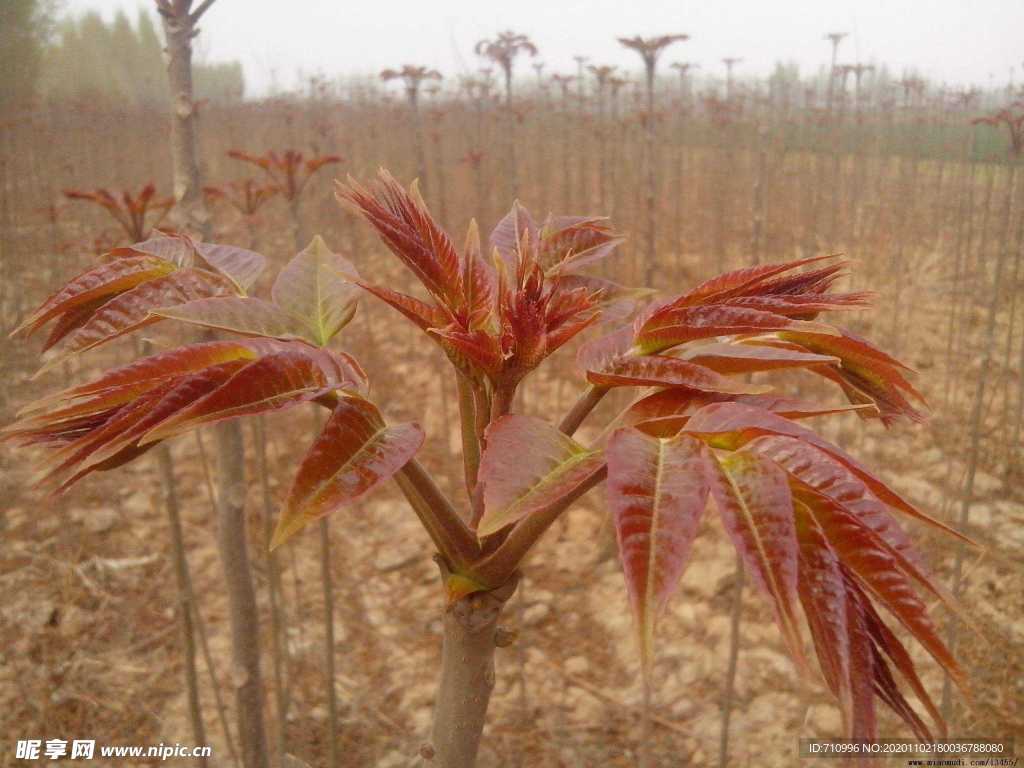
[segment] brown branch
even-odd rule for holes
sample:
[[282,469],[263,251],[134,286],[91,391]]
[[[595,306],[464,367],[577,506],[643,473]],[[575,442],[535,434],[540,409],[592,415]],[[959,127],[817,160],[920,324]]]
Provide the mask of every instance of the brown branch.
[[195,11],[191,13],[190,18],[192,25],[196,24],[200,19],[213,4],[217,0],[204,0]]
[[579,398],[559,424],[559,430],[571,437],[582,423],[608,392],[608,388],[600,387],[591,385]]
[[452,504],[431,475],[416,459],[412,459],[394,476],[397,483],[441,554],[448,558],[457,568],[464,568],[480,556],[480,546],[476,537],[460,517]]

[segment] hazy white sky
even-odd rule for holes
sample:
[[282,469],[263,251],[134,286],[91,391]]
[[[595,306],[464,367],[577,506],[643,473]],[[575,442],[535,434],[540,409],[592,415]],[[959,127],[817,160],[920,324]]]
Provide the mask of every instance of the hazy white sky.
[[[380,69],[408,63],[431,65],[449,76],[481,66],[471,50],[475,41],[507,27],[528,34],[541,49],[537,60],[546,62],[545,72],[576,72],[572,56],[581,53],[595,62],[639,70],[640,59],[615,41],[616,35],[688,33],[692,40],[669,48],[662,61],[690,60],[700,63],[704,72],[720,73],[722,56],[744,57],[735,74],[766,74],[777,60],[796,61],[805,75],[815,72],[829,58],[829,44],[821,38],[830,30],[850,32],[840,49],[840,62],[869,61],[888,64],[896,75],[910,67],[929,77],[959,84],[1004,84],[1014,66],[1014,81],[1020,83],[1024,51],[1024,0],[706,0],[700,3],[677,0],[436,0],[218,0],[204,18],[199,47],[204,59],[238,59],[243,63],[250,92],[261,92],[274,80],[283,87],[293,86],[297,72],[376,74]],[[120,7],[133,16],[139,7],[152,7],[152,0],[65,0],[64,8],[73,13],[95,8],[109,18]],[[536,76],[525,62],[518,65],[518,77]]]

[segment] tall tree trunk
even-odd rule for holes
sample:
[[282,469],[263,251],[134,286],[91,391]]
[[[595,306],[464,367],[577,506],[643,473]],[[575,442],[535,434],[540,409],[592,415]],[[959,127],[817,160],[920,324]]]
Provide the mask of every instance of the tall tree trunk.
[[562,99],[561,132],[561,151],[563,167],[562,172],[562,202],[563,210],[567,212],[573,209],[573,186],[571,176],[570,137],[570,127],[571,123],[569,103],[569,93],[567,87],[563,86]]
[[[185,551],[179,504],[171,454],[168,446],[164,444],[156,447],[157,459],[164,503],[170,525],[172,550],[180,607],[185,679],[189,713],[195,745],[206,745],[207,741],[198,688],[198,671],[194,622],[194,599]],[[201,757],[200,764],[204,768],[208,763],[207,758]]]
[[954,222],[954,271],[949,293],[949,320],[946,336],[946,367],[943,391],[943,407],[949,409],[954,373],[954,354],[956,350],[954,343],[958,323],[961,298],[966,293],[962,279],[965,256],[965,222],[973,212],[973,196],[970,191],[974,184],[974,164],[970,159],[973,140],[973,131],[964,144],[963,156],[960,165],[960,182]]
[[268,751],[265,733],[262,702],[263,687],[260,666],[259,619],[248,551],[245,512],[246,492],[242,435],[236,421],[215,428],[217,467],[218,543],[228,597],[233,661],[231,678],[235,693],[239,734],[244,768],[269,768]]
[[[171,133],[171,149],[174,195],[176,200],[176,214],[187,228],[204,237],[209,235],[210,221],[203,195],[197,145],[197,109],[193,97],[192,62],[192,39],[196,33],[197,15],[191,13],[192,0],[158,0],[158,8],[161,13],[166,40],[167,68],[172,110]],[[209,6],[204,2],[201,11]]]
[[[245,768],[268,768],[269,764],[262,709],[262,684],[259,663],[259,622],[248,553],[245,520],[245,485],[243,443],[239,424],[234,421],[214,427],[218,461],[218,542],[228,595],[232,637],[233,673],[243,764]],[[210,221],[204,202],[197,147],[196,109],[192,79],[192,39],[197,34],[196,23],[214,0],[204,0],[193,13],[191,0],[157,0],[167,42],[167,68],[172,107],[171,140],[172,167],[178,214],[184,227],[204,239],[209,235]]]
[[767,157],[766,144],[768,133],[768,128],[760,124],[756,129],[756,165],[755,178],[753,186],[753,204],[751,250],[754,265],[761,263],[764,249],[765,201],[765,189],[767,173]]
[[[276,743],[275,760],[280,766],[288,749],[287,718],[289,704],[285,682],[287,644],[281,603],[283,592],[280,562],[277,553],[270,551],[268,546],[265,552],[268,580],[268,594],[271,612],[271,645],[273,672],[273,685],[276,708]],[[268,545],[272,538],[274,505],[269,483],[268,449],[265,426],[265,418],[261,415],[254,421],[254,433],[263,510],[263,539]]]
[[646,132],[644,148],[644,160],[646,172],[645,201],[646,228],[645,237],[645,286],[652,286],[656,284],[657,271],[656,256],[656,225],[657,217],[656,206],[657,176],[654,158],[655,132],[654,97],[654,66],[651,64],[646,67]]
[[[207,743],[206,734],[199,694],[195,628],[196,604],[186,553],[172,456],[168,445],[164,443],[156,447],[157,466],[164,506],[167,513],[171,538],[171,554],[174,567],[181,622],[184,669],[188,707],[194,742],[200,745]],[[151,353],[150,342],[135,339],[136,357]],[[209,761],[204,757],[201,764],[205,768]]]
[[429,186],[428,182],[424,140],[422,122],[419,106],[418,91],[410,88],[408,92],[408,98],[413,124],[413,141],[416,166],[416,175],[421,193],[426,200]]
[[443,119],[443,113],[439,111],[434,118],[432,128],[432,136],[434,148],[434,164],[437,183],[435,185],[438,215],[442,226],[451,227],[448,215],[447,188],[446,168],[443,141],[443,126],[439,124]]
[[517,149],[517,115],[513,112],[512,101],[512,70],[510,66],[505,69],[505,100],[506,122],[505,131],[507,146],[506,150],[509,199],[514,200],[518,198],[519,192]]
[[334,592],[333,575],[331,569],[332,557],[329,525],[327,519],[323,518],[319,523],[321,551],[321,570],[324,607],[325,637],[325,673],[328,691],[328,768],[336,768],[339,763],[338,722],[338,705],[335,681],[336,674],[335,657],[334,612]]
[[[988,309],[983,347],[983,359],[979,369],[970,419],[970,445],[958,523],[959,530],[964,530],[968,523],[973,502],[974,488],[980,455],[983,421],[983,409],[996,343],[996,330],[1006,264],[1008,260],[1010,232],[1010,212],[1012,207],[1016,177],[1016,164],[1011,161],[1008,171],[1002,231],[1002,241],[998,250]],[[951,590],[955,599],[960,596],[963,586],[963,563],[965,556],[965,546],[961,541],[957,548]],[[948,675],[944,682],[941,705],[944,718],[949,722],[952,706],[952,688]],[[951,652],[955,652],[957,636],[956,617],[951,617],[947,630],[947,644]]]
[[728,767],[730,725],[735,693],[735,684],[741,641],[742,610],[745,581],[745,570],[742,558],[737,555],[733,600],[730,617],[730,644],[726,679],[723,689],[718,765],[722,768]]

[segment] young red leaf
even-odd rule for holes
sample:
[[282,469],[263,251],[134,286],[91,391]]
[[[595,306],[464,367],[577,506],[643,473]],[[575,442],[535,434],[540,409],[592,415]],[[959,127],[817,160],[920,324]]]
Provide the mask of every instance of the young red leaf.
[[753,440],[744,448],[772,460],[801,482],[853,513],[897,552],[918,568],[922,568],[920,557],[910,539],[885,505],[874,496],[864,482],[840,461],[816,447],[796,438],[780,436],[765,436]]
[[606,217],[552,216],[546,221],[539,234],[538,247],[538,261],[548,274],[567,275],[608,257],[625,238],[614,234]]
[[[751,288],[739,293],[745,295],[776,296],[789,296],[823,294],[828,292],[835,281],[843,274],[842,270],[847,266],[847,262],[840,261],[815,269],[788,275],[784,274],[759,283]],[[819,257],[823,259],[834,257]]]
[[711,463],[711,492],[726,530],[751,573],[754,581],[772,600],[777,620],[793,659],[800,670],[805,668],[801,638],[796,619],[798,568],[798,549],[790,490],[784,471],[769,461],[751,453],[739,451]]
[[481,460],[479,477],[483,484],[484,512],[478,528],[478,535],[486,536],[531,515],[556,505],[605,466],[601,452],[586,449],[546,422],[532,417],[511,415],[500,418],[489,426],[486,432],[486,446]]
[[[596,307],[601,310],[600,320],[602,324],[618,323],[624,321],[635,312],[639,302],[649,296],[653,292],[649,289],[627,287],[601,277],[568,273],[560,273],[555,284],[557,292],[568,292],[582,289],[592,296]],[[632,332],[629,333],[630,347],[632,344]]]
[[714,403],[703,408],[692,416],[686,427],[688,432],[700,437],[714,447],[733,451],[756,438],[767,435],[778,435],[796,438],[823,451],[851,471],[882,502],[906,514],[965,541],[970,542],[968,538],[941,522],[920,511],[841,449],[825,440],[812,431],[802,427],[778,415],[740,403]]
[[111,298],[144,282],[165,276],[176,269],[175,264],[148,256],[130,256],[97,266],[79,275],[50,297],[17,328],[11,335],[23,332],[29,335],[58,315],[73,311],[87,304],[94,303],[101,298]]
[[481,329],[466,331],[453,321],[453,316],[446,309],[384,287],[356,281],[357,285],[388,304],[429,335],[432,340],[440,346],[454,366],[465,375],[475,377],[478,372],[474,367],[495,376],[500,369],[502,361],[497,353],[497,344],[494,338]]
[[[482,372],[493,381],[500,377],[506,360],[502,353],[499,340],[495,337],[481,330],[465,331],[453,325],[448,327],[429,329],[429,334],[439,342],[459,369],[471,376],[476,371]],[[461,362],[468,361],[468,365]]]
[[324,394],[339,389],[355,390],[362,386],[364,375],[354,360],[346,355],[316,349],[301,342],[292,342],[282,349],[263,356],[239,371],[222,386],[159,424],[140,439],[141,445],[160,439],[165,439],[203,425],[241,416],[278,410],[316,399]]
[[143,358],[131,364],[113,370],[96,380],[43,398],[23,408],[18,421],[4,429],[3,433],[12,439],[27,435],[41,436],[53,431],[59,435],[80,421],[83,432],[97,427],[89,421],[103,414],[111,415],[125,405],[166,383],[218,365],[236,363],[241,367],[261,357],[284,351],[304,352],[319,363],[334,378],[342,378],[350,381],[355,389],[365,385],[365,375],[354,361],[344,355],[322,352],[301,342],[287,342],[262,339],[242,342],[212,342],[190,345]]
[[36,375],[50,369],[76,354],[87,351],[162,319],[150,313],[155,308],[176,305],[213,296],[225,296],[234,292],[234,285],[223,276],[203,270],[186,268],[177,270],[165,276],[144,282],[114,297],[95,310],[87,320],[67,336],[60,354],[51,359]]
[[682,359],[701,365],[719,373],[730,375],[800,367],[807,367],[834,364],[839,362],[839,358],[795,350],[766,347],[740,343],[710,343],[694,347],[680,355]]
[[640,352],[647,354],[662,352],[686,342],[713,337],[743,334],[756,334],[788,330],[810,332],[825,335],[839,332],[824,324],[792,319],[770,312],[724,305],[687,306],[671,309],[661,308],[640,325],[635,337],[635,342]]
[[727,396],[701,392],[680,388],[669,388],[659,390],[638,400],[631,405],[625,415],[624,420],[627,425],[636,425],[650,420],[668,417],[688,415],[711,402],[718,402]]
[[[797,268],[832,257],[833,256],[819,256],[788,262],[753,266],[719,275],[697,286],[666,305],[665,310],[710,303],[716,303],[732,297],[756,293],[758,287],[763,285],[771,278]],[[843,265],[836,265],[828,269],[838,269]]]
[[114,415],[118,409],[133,398],[132,396],[106,396],[112,403],[94,403],[95,399],[53,412],[33,413],[22,418],[0,430],[0,441],[14,441],[22,445],[37,444],[63,444],[101,425]]
[[68,335],[89,321],[92,316],[96,311],[110,300],[110,296],[101,296],[91,301],[83,304],[59,316],[53,326],[49,335],[42,348],[44,352],[50,349]]
[[851,720],[849,733],[851,738],[861,740],[877,740],[877,717],[875,705],[875,682],[877,673],[875,650],[865,622],[862,608],[849,579],[845,589],[848,638],[850,655]]
[[872,403],[878,407],[883,421],[887,426],[902,416],[918,422],[923,421],[923,415],[910,405],[907,395],[924,404],[924,397],[906,380],[901,371],[908,370],[902,363],[860,338],[847,331],[842,331],[840,335],[824,335],[792,329],[776,334],[785,342],[792,342],[812,352],[838,357],[841,361],[840,367],[816,369],[816,372],[838,383],[852,403]]
[[151,237],[145,240],[126,246],[115,247],[104,253],[101,258],[105,261],[113,261],[129,257],[148,256],[171,262],[180,268],[193,266],[195,251],[195,242],[187,235],[167,234],[156,230]]
[[304,458],[293,482],[283,515],[278,522],[270,545],[272,549],[278,547],[306,525],[360,498],[401,469],[415,454],[423,443],[424,434],[416,423],[387,426],[374,404],[360,398],[342,397],[330,418]]
[[706,505],[709,491],[707,462],[713,460],[700,442],[687,436],[664,440],[650,437],[633,428],[619,429],[610,438],[606,452],[608,469],[608,504],[614,521],[629,599],[637,626],[644,672],[648,676],[653,658],[653,642],[656,622],[676,589],[688,561],[690,549]]
[[584,373],[591,370],[598,371],[611,367],[621,359],[633,353],[633,332],[631,328],[625,327],[606,335],[589,340],[582,344],[578,350],[576,362],[578,369]]
[[[901,693],[886,663],[875,626],[881,622],[872,604],[848,570],[844,568],[844,576],[852,628],[856,635],[850,634],[861,650],[862,672],[853,679],[854,684],[865,689],[865,699],[876,695],[907,723],[918,738],[927,741],[932,741],[934,737]],[[871,714],[861,718],[865,723],[854,731],[854,738],[877,739],[873,711],[873,701],[862,706],[866,713],[870,709]],[[945,727],[940,718],[941,729],[944,733]]]
[[272,300],[279,308],[301,321],[307,326],[314,342],[321,346],[326,345],[354,316],[358,288],[350,281],[358,278],[355,268],[347,259],[330,251],[322,239],[317,235],[308,246],[291,260],[279,273],[272,288]]
[[943,642],[930,618],[928,609],[915,592],[899,560],[879,536],[853,515],[828,498],[812,492],[799,491],[799,512],[812,514],[842,562],[857,578],[911,633],[962,688],[966,688],[966,675]]
[[770,412],[788,420],[801,420],[820,416],[859,411],[871,407],[863,405],[825,405],[804,401],[794,398],[769,394],[763,395],[740,395],[729,398],[733,401],[746,406]]
[[662,421],[664,425],[674,424],[676,432],[687,424],[690,416],[705,406],[717,402],[735,402],[774,413],[787,419],[795,420],[856,410],[863,406],[826,406],[777,395],[729,395],[676,388],[660,390],[639,400],[631,405],[625,416],[624,423],[642,428],[655,421]]
[[948,734],[946,724],[938,708],[924,686],[918,675],[914,664],[909,654],[900,641],[882,620],[868,598],[853,581],[852,578],[848,577],[848,588],[857,593],[864,617],[867,629],[876,647],[882,651],[890,659],[906,680],[933,720],[942,738],[946,738]]
[[423,331],[442,327],[450,323],[451,315],[443,309],[402,293],[380,286],[369,284],[363,281],[356,281],[357,285],[380,299],[399,312]]
[[799,548],[798,575],[798,592],[822,672],[828,686],[838,701],[844,724],[843,732],[848,734],[852,731],[853,713],[853,695],[851,686],[850,631],[847,619],[847,593],[843,571],[838,558],[818,525],[811,515],[803,514],[795,517],[795,526]]
[[266,265],[266,258],[262,255],[253,251],[235,246],[199,242],[195,244],[196,251],[205,262],[229,279],[243,292],[248,291],[256,281]]
[[636,386],[682,387],[695,390],[732,394],[755,394],[767,391],[770,387],[751,384],[728,378],[700,365],[666,356],[652,356],[621,357],[602,370],[588,370],[587,377],[592,384],[605,387]]
[[797,319],[812,319],[821,312],[860,309],[869,305],[874,295],[868,292],[859,292],[855,293],[832,294],[745,296],[727,299],[723,304],[730,306],[769,312]]
[[117,409],[111,412],[102,420],[91,426],[88,431],[65,442],[45,457],[44,466],[49,470],[36,485],[45,485],[82,462],[97,448],[112,440],[135,423],[144,418],[151,407],[174,383],[166,382]]
[[916,737],[923,742],[932,742],[935,738],[927,726],[914,710],[900,690],[883,655],[878,646],[874,644],[872,651],[874,674],[874,693],[885,703],[909,726]]
[[57,403],[98,395],[89,401],[97,410],[126,402],[167,380],[222,363],[240,359],[255,360],[262,354],[278,349],[278,342],[254,340],[250,341],[222,341],[194,344],[151,355],[109,371],[93,381],[47,396],[27,405],[19,412],[19,416],[32,418],[30,414],[49,410]]
[[489,237],[491,248],[497,252],[510,272],[514,273],[518,262],[518,253],[524,235],[528,236],[531,243],[538,243],[539,233],[538,227],[528,210],[516,201],[507,215],[503,217],[494,228]]
[[101,466],[105,466],[119,455],[134,458],[140,451],[138,439],[157,424],[223,384],[248,363],[241,359],[207,368],[176,380],[167,381],[125,405],[100,428],[95,428],[63,448],[47,457],[47,463],[55,466],[45,480],[59,480],[74,469],[74,475],[64,480],[56,492],[62,492],[75,482]]
[[142,419],[133,420],[115,435],[93,444],[89,455],[81,464],[81,470],[87,470],[106,461],[127,448],[137,446],[138,439],[164,420],[187,407],[197,400],[226,383],[232,376],[249,364],[244,360],[237,360],[210,367],[162,385],[144,396],[149,402]]
[[347,187],[340,185],[337,193],[339,200],[351,204],[376,230],[386,245],[418,278],[432,295],[443,305],[453,310],[462,306],[464,300],[458,255],[449,237],[436,223],[414,190],[408,193],[388,172],[381,170],[377,185],[372,189],[363,188],[350,179]]
[[222,330],[246,336],[286,339],[307,339],[313,343],[318,343],[311,328],[299,319],[287,313],[275,304],[253,297],[229,296],[196,300],[176,306],[162,307],[153,311],[154,315],[217,330]]
[[475,220],[471,220],[468,228],[464,246],[461,266],[462,282],[464,292],[465,314],[459,315],[463,325],[472,330],[486,328],[494,313],[495,276],[494,271],[482,258],[479,230]]

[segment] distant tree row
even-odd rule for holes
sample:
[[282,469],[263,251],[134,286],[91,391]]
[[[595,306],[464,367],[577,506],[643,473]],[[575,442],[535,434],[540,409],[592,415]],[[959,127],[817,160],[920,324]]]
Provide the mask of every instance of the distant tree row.
[[0,4],[0,115],[17,105],[30,101],[38,81],[41,68],[44,41],[49,33],[51,17],[49,3],[38,0],[3,0]]
[[[24,108],[36,97],[52,100],[109,100],[125,105],[165,106],[168,99],[162,38],[153,16],[141,9],[134,23],[121,11],[109,23],[95,11],[81,15],[56,17],[49,0],[4,0],[0,5],[0,107]],[[241,63],[235,62],[196,64],[194,72],[196,98],[214,101],[237,101],[243,97],[245,84]]]
[[[42,58],[41,93],[49,98],[109,97],[126,104],[155,105],[166,103],[168,95],[162,52],[163,44],[152,15],[140,9],[135,25],[122,11],[109,24],[98,13],[90,12],[78,17],[64,18],[57,23],[54,38]],[[194,75],[197,98],[218,101],[240,100],[244,93],[244,81],[241,63],[230,63],[196,66]]]

